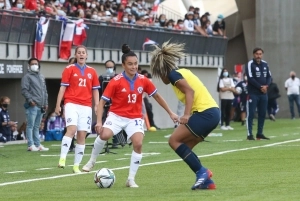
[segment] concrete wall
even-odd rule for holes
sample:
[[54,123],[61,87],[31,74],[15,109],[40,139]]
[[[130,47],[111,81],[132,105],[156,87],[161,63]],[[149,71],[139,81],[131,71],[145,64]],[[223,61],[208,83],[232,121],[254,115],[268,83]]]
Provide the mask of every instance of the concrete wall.
[[280,110],[278,115],[282,117],[290,117],[288,101],[284,88],[284,82],[289,76],[289,71],[294,70],[297,74],[299,78],[300,74],[300,70],[299,66],[300,60],[299,54],[300,50],[299,29],[300,9],[300,0],[256,0],[256,45],[261,47],[265,50],[264,58],[269,64],[274,81],[278,84],[282,96],[279,100],[279,104]]

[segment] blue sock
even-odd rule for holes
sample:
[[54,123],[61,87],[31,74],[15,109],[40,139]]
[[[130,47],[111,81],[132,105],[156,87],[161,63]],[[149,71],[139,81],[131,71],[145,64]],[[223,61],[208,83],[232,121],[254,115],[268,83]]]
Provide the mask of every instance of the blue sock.
[[181,144],[175,151],[186,163],[192,170],[195,173],[200,170],[202,166],[200,161],[188,146],[184,144]]

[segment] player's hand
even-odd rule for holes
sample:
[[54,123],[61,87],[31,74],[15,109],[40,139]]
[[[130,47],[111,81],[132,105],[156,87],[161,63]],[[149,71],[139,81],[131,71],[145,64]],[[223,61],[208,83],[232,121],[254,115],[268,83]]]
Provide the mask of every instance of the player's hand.
[[175,123],[179,122],[179,118],[178,115],[172,112],[171,111],[170,117],[173,121]]
[[99,134],[102,132],[103,126],[102,128],[102,123],[97,123],[95,126],[96,133]]
[[264,93],[267,93],[267,86],[265,85],[261,87],[261,91]]
[[191,115],[187,114],[183,115],[181,118],[180,116],[179,123],[182,124],[186,124],[188,121]]
[[55,108],[55,113],[58,115],[62,114],[61,113],[61,107],[60,106]]

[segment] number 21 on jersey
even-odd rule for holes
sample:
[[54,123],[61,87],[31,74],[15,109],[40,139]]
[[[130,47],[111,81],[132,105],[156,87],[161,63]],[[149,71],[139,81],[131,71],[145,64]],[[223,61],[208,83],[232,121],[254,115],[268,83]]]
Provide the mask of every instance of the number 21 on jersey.
[[128,94],[128,103],[136,103],[136,101],[137,95],[135,94]]
[[79,77],[79,82],[78,86],[82,87],[86,87],[86,79],[80,78]]

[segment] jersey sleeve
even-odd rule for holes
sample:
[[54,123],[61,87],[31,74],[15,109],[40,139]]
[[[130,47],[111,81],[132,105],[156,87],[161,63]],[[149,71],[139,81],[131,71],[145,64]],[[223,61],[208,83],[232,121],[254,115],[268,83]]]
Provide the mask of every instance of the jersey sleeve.
[[98,78],[97,72],[94,70],[94,73],[92,83],[92,89],[95,90],[99,90],[97,89],[101,88]]
[[112,80],[110,80],[103,93],[101,97],[102,99],[106,101],[106,102],[111,100],[112,97],[115,92],[116,86],[116,82],[113,78]]
[[66,67],[63,72],[62,75],[61,86],[66,86],[67,88],[70,84],[70,79],[72,71],[70,67]]
[[157,89],[154,85],[149,79],[145,77],[145,79],[144,77],[145,81],[144,92],[146,92],[150,98],[152,96],[157,92]]
[[168,78],[171,83],[171,84],[175,86],[177,84],[175,83],[182,79],[184,79],[182,75],[178,72],[175,70],[173,70],[169,73]]

